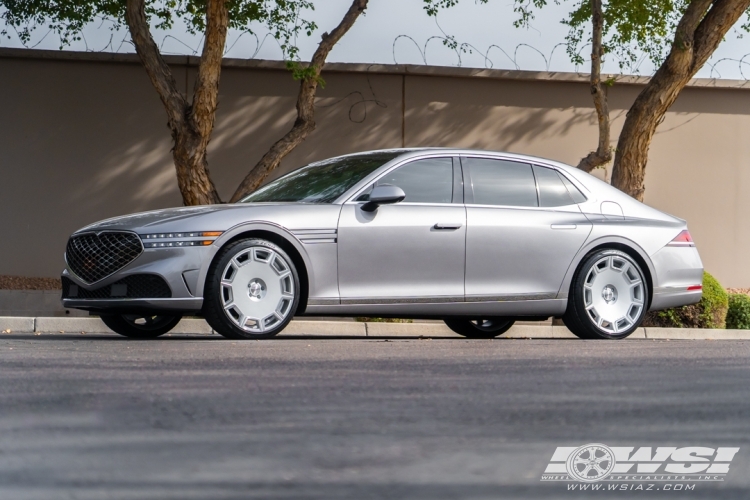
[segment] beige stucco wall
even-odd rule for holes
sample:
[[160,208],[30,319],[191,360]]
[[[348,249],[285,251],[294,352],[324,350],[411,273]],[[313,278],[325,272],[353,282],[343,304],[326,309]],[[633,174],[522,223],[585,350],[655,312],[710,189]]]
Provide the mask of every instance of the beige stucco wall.
[[[0,274],[55,277],[61,269],[64,246],[70,231],[108,216],[181,204],[170,154],[170,139],[162,105],[135,57],[5,50],[0,52],[0,213],[5,236],[0,254]],[[283,172],[313,160],[365,149],[407,146],[461,146],[520,152],[575,163],[596,144],[595,118],[585,78],[577,75],[384,66],[330,65],[317,104],[317,130],[283,162]],[[647,174],[646,203],[688,220],[706,266],[725,286],[750,287],[750,268],[742,259],[750,241],[750,226],[743,215],[750,211],[750,169],[745,138],[750,132],[750,90],[732,88],[740,83],[697,81],[685,90],[662,124],[652,146]],[[210,170],[222,197],[229,198],[235,186],[273,142],[292,125],[297,85],[279,63],[228,61],[222,75],[220,105],[209,153]],[[615,139],[628,107],[641,88],[638,79],[626,79],[609,91]],[[180,85],[191,90],[195,75],[194,59],[170,58]]]

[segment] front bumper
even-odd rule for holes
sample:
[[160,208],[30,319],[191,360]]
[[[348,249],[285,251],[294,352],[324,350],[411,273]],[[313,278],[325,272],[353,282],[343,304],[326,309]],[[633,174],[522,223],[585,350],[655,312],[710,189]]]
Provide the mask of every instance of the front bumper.
[[145,249],[134,261],[112,275],[93,285],[84,284],[68,267],[63,271],[62,276],[68,279],[82,289],[91,292],[110,286],[129,276],[148,274],[158,276],[164,280],[171,291],[171,298],[140,297],[136,298],[114,297],[110,298],[102,297],[93,298],[65,297],[61,299],[63,307],[102,313],[111,311],[119,313],[153,313],[164,311],[175,313],[198,313],[202,310],[203,298],[192,294],[197,288],[197,279],[204,262],[210,262],[212,251],[210,246],[205,247]]
[[114,312],[123,314],[132,313],[157,313],[162,312],[185,313],[198,313],[202,308],[203,298],[178,298],[156,299],[124,299],[62,299],[62,304],[64,308],[82,309],[87,311],[103,313]]

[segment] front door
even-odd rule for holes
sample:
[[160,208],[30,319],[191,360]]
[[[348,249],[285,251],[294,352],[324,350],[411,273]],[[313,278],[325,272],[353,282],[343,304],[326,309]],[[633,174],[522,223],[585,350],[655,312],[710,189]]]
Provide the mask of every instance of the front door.
[[425,301],[463,301],[464,281],[466,214],[462,201],[462,176],[458,164],[454,167],[452,158],[430,158],[412,161],[385,174],[375,183],[395,185],[404,190],[406,198],[398,204],[381,206],[373,213],[362,211],[361,206],[367,195],[359,196],[359,202],[347,202],[342,209],[338,231],[339,288],[342,301],[368,303],[405,303]]

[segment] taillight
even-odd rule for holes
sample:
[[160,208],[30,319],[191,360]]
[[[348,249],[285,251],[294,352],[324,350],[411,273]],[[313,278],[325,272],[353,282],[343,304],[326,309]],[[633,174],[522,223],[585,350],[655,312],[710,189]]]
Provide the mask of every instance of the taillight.
[[686,247],[684,246],[694,247],[695,245],[691,236],[688,230],[684,230],[678,234],[671,242],[666,245],[669,246],[673,246]]

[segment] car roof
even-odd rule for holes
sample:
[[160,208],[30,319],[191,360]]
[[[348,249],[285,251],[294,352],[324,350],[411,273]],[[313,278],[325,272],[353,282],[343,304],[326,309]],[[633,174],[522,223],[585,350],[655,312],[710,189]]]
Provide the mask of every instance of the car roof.
[[562,168],[566,170],[575,169],[573,166],[557,161],[546,158],[523,154],[500,151],[462,148],[438,147],[415,147],[413,148],[394,148],[365,151],[344,155],[341,157],[381,153],[401,153],[393,160],[399,160],[413,157],[415,158],[426,154],[435,153],[439,153],[451,155],[487,155],[548,165]]

